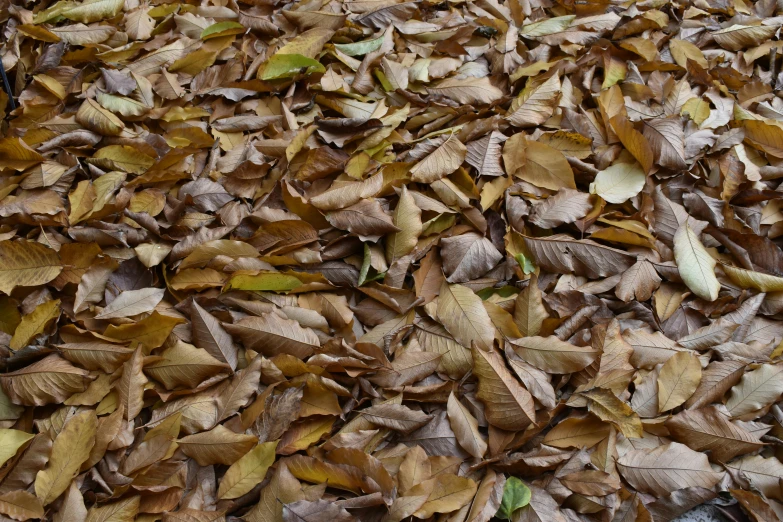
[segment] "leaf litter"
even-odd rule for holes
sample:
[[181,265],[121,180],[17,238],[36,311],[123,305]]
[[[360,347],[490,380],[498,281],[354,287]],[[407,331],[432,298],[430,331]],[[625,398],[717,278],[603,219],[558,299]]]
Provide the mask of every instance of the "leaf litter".
[[782,519],[783,342],[783,113],[780,35],[783,13],[776,1],[607,2],[349,0],[344,2],[63,0],[0,3],[1,53],[17,109],[0,93],[0,461],[0,516],[3,520],[104,521],[384,521],[668,521],[704,505],[735,521]]

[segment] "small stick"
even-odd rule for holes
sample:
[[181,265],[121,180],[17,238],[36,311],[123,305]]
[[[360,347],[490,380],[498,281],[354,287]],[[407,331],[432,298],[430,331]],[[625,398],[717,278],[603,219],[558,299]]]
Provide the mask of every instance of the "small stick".
[[771,81],[774,88],[776,81],[776,67],[777,47],[772,47],[770,51],[770,65]]
[[11,109],[13,111],[16,107],[10,85],[2,60],[0,60],[0,77],[1,75],[5,91],[8,96]]

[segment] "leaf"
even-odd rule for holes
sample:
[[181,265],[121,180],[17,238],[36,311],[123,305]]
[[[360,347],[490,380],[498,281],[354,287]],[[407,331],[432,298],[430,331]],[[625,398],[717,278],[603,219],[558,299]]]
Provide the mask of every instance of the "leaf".
[[637,414],[628,405],[617,398],[613,393],[608,390],[598,388],[583,393],[584,396],[588,398],[588,410],[604,421],[612,422],[618,429],[624,435],[629,438],[642,438],[643,434],[642,423]]
[[543,295],[538,285],[538,277],[534,275],[530,279],[528,284],[516,297],[513,317],[515,322],[523,336],[537,336],[540,332],[544,321],[549,318],[549,314],[543,303]]
[[224,328],[231,334],[239,337],[246,348],[255,350],[267,356],[272,356],[280,354],[289,354],[300,358],[304,358],[312,354],[314,349],[321,344],[312,329],[302,327],[295,321],[282,318],[278,315],[269,313],[258,317],[247,317],[242,319],[235,324],[224,324]]
[[524,430],[530,423],[535,421],[535,413],[532,397],[528,391],[518,383],[505,367],[501,356],[497,351],[488,352],[474,346],[473,350],[474,372],[479,382],[477,397],[485,404],[485,416],[490,424],[504,430],[513,431]]
[[0,512],[15,520],[21,520],[38,519],[44,517],[44,509],[40,500],[30,493],[25,491],[17,490],[0,495]]
[[531,491],[519,478],[511,476],[507,479],[503,491],[503,495],[501,504],[495,516],[503,520],[511,520],[515,512],[529,504],[531,497]]
[[472,346],[474,342],[481,350],[490,350],[494,341],[494,328],[480,298],[468,288],[457,284],[449,285],[444,281],[440,289],[437,308],[437,317],[458,343],[465,347]]
[[284,522],[313,522],[327,518],[336,522],[350,522],[356,520],[347,510],[331,502],[324,500],[318,500],[313,502],[305,500],[303,500],[284,505],[282,514]]
[[220,483],[218,491],[218,499],[231,499],[238,498],[252,490],[255,486],[263,481],[269,467],[275,462],[275,452],[278,442],[274,441],[260,444],[250,451],[229,467]]
[[639,164],[635,163],[617,163],[598,173],[594,182],[590,184],[590,191],[610,203],[620,204],[638,195],[644,186],[646,179],[644,172],[640,169]]
[[116,116],[111,112],[103,108],[94,99],[86,99],[82,104],[76,114],[76,121],[87,129],[101,135],[110,136],[115,136],[120,134],[125,127],[124,123]]
[[259,78],[263,80],[274,80],[292,77],[301,74],[310,74],[320,72],[325,72],[324,66],[314,59],[294,53],[290,54],[280,54],[279,52],[268,60],[264,67],[263,72]]
[[711,33],[715,41],[723,48],[733,51],[738,51],[748,47],[757,46],[770,38],[776,32],[777,28],[775,25],[767,25],[747,26],[739,24],[735,24],[725,28]]
[[778,400],[783,391],[783,365],[764,364],[757,369],[744,374],[738,384],[731,388],[731,392],[726,403],[726,407],[731,416],[735,418],[760,409]]
[[620,250],[607,247],[589,240],[575,240],[565,234],[558,234],[545,238],[524,237],[524,244],[534,257],[536,264],[550,271],[561,273],[571,273],[594,279],[619,274],[630,268],[635,263],[635,258]]
[[341,210],[336,210],[326,214],[327,221],[334,227],[354,233],[363,241],[377,241],[384,235],[397,232],[401,230],[383,210],[377,200],[365,199],[356,204]]
[[669,48],[673,58],[678,65],[683,68],[687,68],[687,61],[692,60],[702,67],[707,69],[708,65],[707,62],[701,50],[693,44],[685,40],[677,39],[673,39],[669,41]]
[[460,401],[455,396],[452,392],[449,396],[447,410],[450,423],[460,444],[468,453],[477,458],[483,457],[487,450],[487,444],[483,437],[478,430],[478,423],[476,419]]
[[690,225],[686,222],[679,227],[674,237],[674,254],[680,276],[689,288],[698,296],[708,301],[716,301],[721,286],[714,273],[716,262],[707,251]]
[[450,134],[424,143],[426,154],[422,160],[417,163],[410,169],[411,181],[422,183],[432,183],[452,173],[460,167],[467,155],[467,149],[454,135]]
[[618,470],[624,479],[636,489],[640,491],[660,496],[666,495],[676,490],[688,487],[698,487],[711,488],[722,478],[723,474],[712,470],[705,455],[694,451],[679,443],[670,443],[649,449],[630,450],[617,461]]
[[205,349],[209,354],[217,359],[227,363],[232,370],[236,369],[238,358],[238,350],[228,332],[220,325],[219,321],[200,306],[194,301],[192,305],[192,311],[191,320],[193,328],[194,343],[199,347]]
[[558,191],[556,195],[551,197],[540,203],[535,205],[529,219],[531,223],[542,228],[554,228],[564,224],[572,223],[578,219],[583,218],[593,207],[589,195],[571,189],[563,188]]
[[386,254],[386,259],[388,263],[392,263],[396,260],[401,258],[412,252],[416,246],[422,231],[421,210],[416,204],[415,199],[410,194],[404,185],[400,194],[398,205],[393,212],[392,223],[400,230],[391,234],[385,242]]
[[550,373],[556,373],[563,374],[576,372],[583,369],[589,365],[598,357],[598,353],[590,347],[582,347],[563,342],[553,336],[547,337],[529,336],[518,339],[509,339],[509,344],[516,354],[524,361],[535,367]]
[[136,418],[143,408],[144,403],[143,399],[144,389],[148,381],[143,372],[143,355],[141,346],[138,346],[128,361],[123,364],[122,376],[117,385],[120,403],[122,404],[126,419],[130,420]]
[[[512,102],[507,118],[511,124],[517,127],[532,127],[543,123],[552,116],[561,90],[561,83],[558,75],[554,74],[542,81],[533,79],[529,80],[525,87],[517,98]],[[525,26],[535,33],[533,28],[536,24]],[[525,34],[525,28],[519,34]]]
[[73,394],[83,392],[91,379],[88,372],[72,365],[57,355],[53,354],[41,360],[16,371],[3,374],[0,378],[3,390],[14,404],[39,406],[56,403],[61,403]]
[[781,496],[780,494],[779,485],[780,478],[783,477],[783,464],[776,457],[764,458],[759,455],[749,455],[740,459],[736,459],[726,465],[727,469],[736,476],[740,476],[747,480],[753,488],[767,496],[779,500]]
[[20,350],[32,342],[38,335],[43,334],[51,322],[57,320],[61,313],[59,300],[51,300],[39,305],[29,314],[22,317],[21,321],[14,331],[14,334],[9,343],[9,347],[14,350]]
[[680,405],[690,398],[700,383],[702,372],[698,357],[690,352],[678,352],[666,361],[661,369],[658,379],[658,412],[668,411]]
[[159,358],[153,362],[144,365],[144,372],[170,390],[180,387],[195,388],[206,379],[218,373],[228,370],[228,366],[214,358],[204,350],[178,340],[175,344],[161,353]]
[[650,144],[642,133],[638,132],[630,121],[621,115],[611,117],[610,123],[611,127],[617,135],[625,148],[635,158],[642,168],[642,172],[646,174],[650,172],[654,161],[654,155]]
[[123,10],[124,2],[120,0],[86,0],[78,4],[66,2],[62,10],[58,14],[68,19],[84,23],[88,23],[100,21],[107,18],[112,18],[118,15]]
[[0,292],[10,295],[14,288],[18,286],[33,286],[45,284],[56,278],[62,269],[60,260],[55,251],[41,244],[27,241],[14,241],[6,240],[0,242]]
[[[525,150],[525,162],[523,168],[512,173],[517,177],[536,186],[552,190],[559,190],[563,188],[576,189],[573,172],[565,156],[560,151],[540,142],[526,140]],[[506,147],[519,146],[511,139],[506,141],[504,148],[504,160]],[[511,170],[507,161],[506,166],[507,170]]]
[[716,462],[724,463],[741,454],[753,452],[763,447],[762,442],[754,434],[731,422],[714,407],[709,407],[699,410],[685,410],[666,421],[666,426],[674,439],[681,442],[696,451],[703,452],[708,451],[711,459]]
[[760,272],[748,270],[728,265],[721,264],[721,268],[732,281],[741,288],[752,288],[762,292],[777,292],[783,290],[783,277],[774,276]]
[[177,440],[180,449],[188,456],[192,458],[202,466],[218,464],[232,465],[256,446],[257,440],[256,436],[235,433],[220,424],[211,430],[187,436]]
[[451,283],[464,283],[478,278],[486,273],[501,261],[502,256],[489,240],[476,233],[468,233],[453,237],[441,239],[441,255],[443,259],[443,268],[446,275],[446,280]]
[[135,316],[153,310],[158,303],[163,299],[164,292],[162,289],[148,288],[128,291],[122,293],[96,316],[96,319],[109,319],[123,317]]
[[422,412],[411,409],[398,404],[382,404],[362,410],[362,416],[368,421],[375,425],[406,433],[408,433],[426,424],[432,417]]
[[427,91],[431,94],[442,96],[453,100],[461,104],[491,104],[501,99],[503,95],[502,91],[490,83],[489,78],[485,77],[479,78],[468,77],[463,79],[449,78],[440,82],[435,87],[428,87]]
[[55,439],[46,468],[38,472],[35,479],[35,494],[44,505],[48,505],[58,498],[68,487],[71,482],[78,474],[82,463],[86,461],[95,442],[97,423],[97,418],[94,410],[87,410],[76,415],[66,422],[61,431]]
[[467,153],[465,161],[470,165],[477,169],[480,175],[485,176],[505,176],[502,164],[502,144],[507,138],[501,132],[493,131],[482,139],[473,141],[467,144]]
[[682,122],[678,116],[673,118],[663,118],[653,119],[644,122],[643,134],[648,141],[655,155],[656,161],[659,165],[675,170],[681,170],[686,168],[686,160],[684,146],[684,135]]
[[91,508],[88,514],[86,522],[130,522],[136,519],[140,505],[141,497],[137,495],[122,500],[98,507]]
[[24,141],[17,137],[4,137],[0,139],[0,167],[21,171],[38,164],[45,160],[43,156],[28,146]]
[[0,429],[0,458],[0,465],[4,464],[15,455],[19,448],[26,444],[30,440],[35,436],[33,435],[19,430],[9,429]]
[[449,513],[455,511],[468,504],[475,494],[477,489],[477,485],[473,480],[451,474],[445,473],[429,480],[434,481],[434,486],[426,501],[414,514],[415,517],[425,519],[430,517],[435,513]]

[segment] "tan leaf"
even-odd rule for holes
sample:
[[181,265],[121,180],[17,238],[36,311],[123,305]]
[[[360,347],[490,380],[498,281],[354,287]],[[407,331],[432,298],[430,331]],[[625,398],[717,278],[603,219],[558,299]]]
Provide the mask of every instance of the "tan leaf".
[[665,425],[674,439],[688,446],[695,451],[708,452],[712,461],[724,463],[741,454],[753,452],[763,447],[762,442],[753,434],[739,426],[732,423],[714,407],[709,407],[698,410],[686,410],[667,420]]
[[597,358],[598,354],[593,348],[577,346],[564,342],[553,336],[547,337],[530,336],[517,339],[509,340],[512,349],[521,359],[535,367],[550,373],[556,373],[563,374],[576,372],[583,369],[589,365]]
[[549,198],[542,202],[535,205],[529,219],[531,223],[542,228],[554,228],[561,225],[571,223],[584,217],[593,207],[590,196],[587,194],[566,188],[558,190],[556,195]]
[[478,424],[476,419],[460,401],[456,397],[452,392],[449,396],[447,406],[447,410],[450,423],[460,444],[468,453],[477,458],[483,457],[487,450],[487,446],[486,442],[478,429]]
[[485,77],[479,78],[470,77],[461,79],[453,78],[449,78],[440,82],[433,87],[428,87],[427,91],[432,94],[443,96],[451,99],[461,104],[491,104],[499,100],[503,97],[503,92],[499,89],[490,83],[489,78]]
[[447,276],[446,280],[451,283],[464,283],[478,278],[486,273],[501,261],[503,257],[491,241],[477,233],[470,232],[465,234],[441,239],[441,252],[444,272]]
[[163,299],[164,289],[148,288],[136,290],[131,290],[123,292],[98,314],[95,319],[109,319],[133,316],[153,310],[158,303]]
[[479,382],[477,397],[484,403],[486,420],[494,426],[509,431],[517,431],[524,430],[535,418],[534,402],[531,395],[512,375],[506,368],[501,355],[497,351],[487,352],[474,345],[473,350],[474,372]]
[[688,487],[695,487],[712,488],[722,477],[724,473],[713,471],[705,455],[694,451],[679,443],[670,443],[650,449],[630,450],[617,461],[618,470],[625,480],[639,491],[661,496],[667,495],[676,490]]
[[446,136],[442,136],[434,140],[428,145],[426,154],[423,159],[413,166],[410,171],[412,181],[422,183],[432,183],[452,173],[459,168],[465,159],[467,154],[467,148],[453,134]]
[[455,511],[468,504],[475,494],[478,487],[476,483],[472,480],[464,477],[460,477],[452,474],[444,473],[430,480],[434,481],[434,486],[426,501],[414,514],[414,516],[424,519],[431,517],[434,513],[449,513]]
[[160,359],[144,365],[144,372],[151,377],[162,384],[167,390],[172,390],[178,387],[196,388],[204,380],[218,373],[228,371],[228,366],[211,356],[207,351],[178,340],[175,344],[161,353]]
[[202,466],[217,464],[232,465],[255,446],[258,439],[252,435],[238,434],[226,428],[222,425],[218,425],[212,430],[187,436],[177,440],[180,448],[186,455],[192,458]]
[[534,79],[529,80],[525,87],[517,98],[512,102],[507,118],[512,125],[523,128],[536,126],[541,124],[551,117],[561,92],[561,83],[558,75],[554,74],[542,80]]
[[285,319],[274,313],[267,313],[257,317],[246,317],[233,324],[224,324],[224,328],[231,334],[239,337],[246,348],[258,351],[269,357],[280,354],[290,354],[302,359],[312,354],[314,349],[320,346],[320,342],[311,328],[303,328],[296,321]]
[[764,364],[757,369],[748,372],[743,375],[739,383],[732,387],[726,406],[730,414],[735,418],[758,410],[778,400],[783,392],[783,365]]
[[661,369],[658,379],[658,412],[665,412],[677,407],[690,398],[698,387],[702,377],[701,366],[698,358],[693,352],[678,352],[666,361]]
[[32,519],[39,519],[44,517],[44,510],[42,502],[35,496],[25,491],[17,490],[0,495],[0,513],[8,516],[13,519],[22,521]]
[[716,277],[714,270],[717,263],[707,251],[690,225],[686,222],[679,227],[674,237],[674,254],[680,276],[689,288],[698,296],[709,301],[717,299],[721,286]]
[[46,404],[61,403],[73,394],[83,392],[91,379],[89,372],[74,366],[56,354],[52,354],[41,360],[16,371],[3,374],[0,378],[0,383],[3,389],[10,399],[16,404],[41,406]]
[[440,295],[438,299],[437,316],[440,321],[445,327],[463,347],[470,347],[475,343],[481,350],[488,350],[492,348],[494,340],[494,328],[480,298],[469,288],[457,284],[449,285],[444,281],[440,290]]

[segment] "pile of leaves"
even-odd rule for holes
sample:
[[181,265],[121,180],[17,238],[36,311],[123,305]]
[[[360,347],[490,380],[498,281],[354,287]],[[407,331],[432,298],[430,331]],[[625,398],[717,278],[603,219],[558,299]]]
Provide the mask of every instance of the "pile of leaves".
[[692,2],[529,0],[206,0],[176,3],[153,0],[0,0],[0,53],[12,92],[0,95],[0,462],[1,519],[66,522],[379,521],[487,522],[494,517],[527,522],[665,522],[703,503],[735,520],[774,521],[783,517],[783,250],[783,112],[780,32],[783,10],[774,0],[697,0]]

